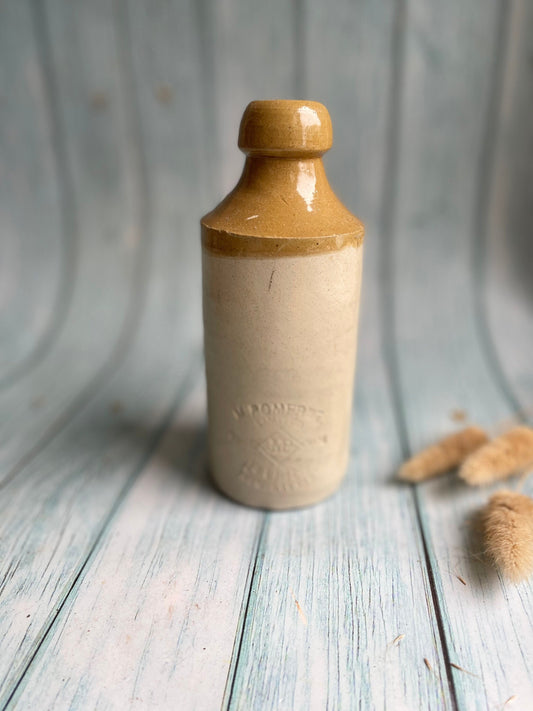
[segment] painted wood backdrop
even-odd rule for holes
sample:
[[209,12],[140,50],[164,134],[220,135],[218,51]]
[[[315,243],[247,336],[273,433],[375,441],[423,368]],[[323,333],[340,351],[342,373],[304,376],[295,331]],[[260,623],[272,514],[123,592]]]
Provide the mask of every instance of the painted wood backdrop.
[[[420,488],[398,486],[393,479],[397,466],[410,452],[457,427],[457,411],[494,431],[508,423],[533,417],[533,3],[529,0],[334,0],[2,0],[0,11],[0,709],[395,709],[533,709],[533,589],[531,583],[509,586],[488,567],[469,535],[468,519],[488,496],[446,477]],[[235,145],[240,112],[250,99],[297,96],[326,102],[334,121],[335,143],[326,165],[339,196],[367,223],[364,295],[350,469],[340,495],[307,511],[271,514],[245,509],[222,498],[209,484],[205,464],[205,398],[202,368],[198,220],[235,183],[243,160]]]

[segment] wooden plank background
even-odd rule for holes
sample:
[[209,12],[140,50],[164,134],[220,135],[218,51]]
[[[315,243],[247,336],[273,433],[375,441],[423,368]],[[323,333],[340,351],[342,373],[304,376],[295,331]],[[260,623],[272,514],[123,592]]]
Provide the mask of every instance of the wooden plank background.
[[[533,708],[533,591],[530,582],[511,587],[488,567],[467,524],[490,492],[469,490],[449,476],[419,488],[395,485],[394,472],[404,456],[457,426],[455,410],[496,433],[511,422],[533,420],[532,218],[533,182],[533,4],[528,0],[384,0],[261,2],[257,0],[3,0],[0,14],[0,709],[466,709]],[[205,392],[202,363],[198,219],[236,183],[243,160],[235,145],[240,114],[250,99],[299,96],[324,101],[332,114],[336,142],[326,161],[331,182],[343,200],[367,225],[363,303],[350,465],[341,493],[311,510],[273,514],[245,509],[224,499],[210,485],[205,462]]]

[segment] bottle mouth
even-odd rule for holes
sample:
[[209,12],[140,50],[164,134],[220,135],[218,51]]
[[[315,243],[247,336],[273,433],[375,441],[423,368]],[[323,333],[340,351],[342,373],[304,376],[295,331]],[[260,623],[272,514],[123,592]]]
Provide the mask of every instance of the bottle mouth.
[[249,155],[262,155],[284,157],[320,156],[332,146],[332,128],[330,116],[325,106],[319,102],[299,100],[265,100],[263,101],[253,101],[246,107],[240,125],[238,145],[243,152]]

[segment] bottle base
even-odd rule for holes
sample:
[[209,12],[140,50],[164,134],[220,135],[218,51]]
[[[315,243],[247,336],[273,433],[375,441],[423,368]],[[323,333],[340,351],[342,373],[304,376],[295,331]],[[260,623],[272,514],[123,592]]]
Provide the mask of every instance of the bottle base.
[[343,483],[344,475],[324,488],[310,492],[287,493],[282,496],[268,492],[240,486],[234,488],[220,481],[211,472],[211,478],[216,488],[223,494],[234,502],[250,507],[267,510],[287,510],[298,509],[313,506],[318,504],[334,495]]

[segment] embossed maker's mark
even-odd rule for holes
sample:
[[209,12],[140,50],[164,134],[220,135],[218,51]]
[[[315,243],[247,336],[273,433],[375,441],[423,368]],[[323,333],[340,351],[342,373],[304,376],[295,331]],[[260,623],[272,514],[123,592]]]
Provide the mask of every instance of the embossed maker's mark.
[[308,470],[304,472],[289,466],[282,469],[268,461],[263,463],[255,460],[247,460],[241,468],[238,474],[238,478],[247,485],[257,490],[261,490],[282,493],[286,493],[295,492],[312,484],[315,478]]
[[226,437],[230,447],[238,446],[242,448],[243,463],[238,470],[237,477],[247,486],[259,490],[282,493],[296,492],[315,486],[322,473],[322,462],[329,442],[328,417],[324,410],[300,403],[268,400],[261,400],[251,403],[237,403],[231,407],[230,433]]
[[325,425],[325,413],[323,410],[300,404],[281,402],[270,402],[244,403],[233,406],[231,410],[231,415],[235,421],[246,421],[250,419],[261,425],[267,422],[289,422],[295,425],[320,426]]
[[283,462],[290,458],[302,445],[288,434],[276,431],[264,440],[260,442],[257,448],[260,452],[274,463],[278,464]]

